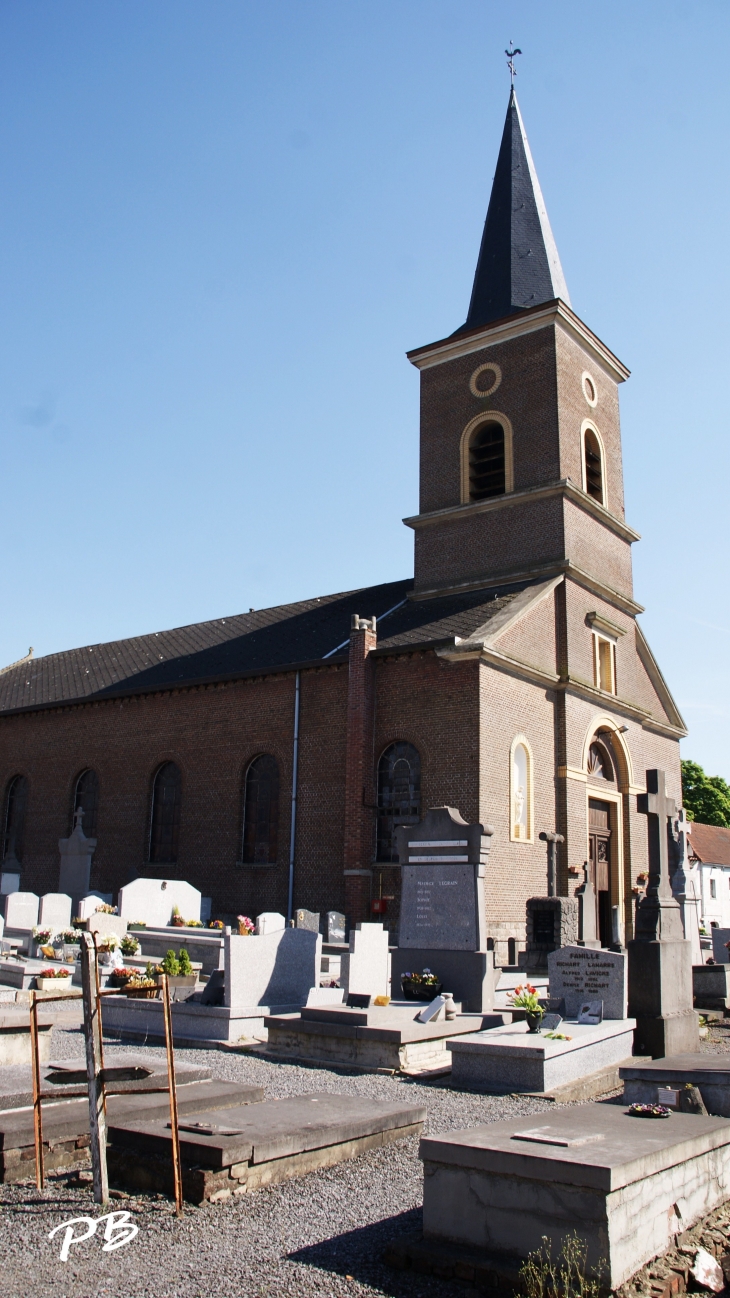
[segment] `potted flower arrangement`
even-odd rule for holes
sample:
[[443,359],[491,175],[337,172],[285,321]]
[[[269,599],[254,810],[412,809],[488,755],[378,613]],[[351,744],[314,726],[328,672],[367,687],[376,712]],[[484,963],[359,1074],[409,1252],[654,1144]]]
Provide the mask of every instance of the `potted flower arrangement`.
[[36,944],[36,958],[43,958],[45,954],[41,948],[51,946],[52,930],[48,929],[40,929],[34,928],[33,933],[34,940]]
[[189,920],[185,921],[186,926],[191,927],[204,927],[202,921],[194,919]]
[[113,964],[114,953],[119,945],[119,939],[116,934],[108,933],[103,935],[103,938],[97,947],[99,963],[101,965],[108,965]]
[[224,928],[224,924],[222,920],[217,919],[215,920],[211,920],[208,925],[208,928],[212,930],[222,931]]
[[109,975],[109,984],[113,986],[122,986],[131,979],[137,977],[141,971],[135,968],[122,966],[113,969]]
[[136,955],[140,949],[140,945],[139,940],[132,935],[128,933],[122,937],[120,945],[122,954],[127,957]]
[[517,986],[513,992],[508,993],[508,998],[513,1008],[524,1011],[529,1033],[538,1033],[545,1010],[540,1004],[536,988],[529,984]]
[[253,935],[255,932],[255,924],[250,918],[243,915],[238,915],[237,918],[239,935]]
[[78,931],[72,928],[62,930],[58,936],[62,942],[63,948],[63,959],[67,961],[76,961],[80,952],[80,940]]
[[118,908],[106,903],[102,903],[95,908],[95,914],[103,913],[113,915],[118,915]]
[[441,993],[442,985],[437,976],[425,967],[422,973],[412,972],[404,972],[401,976],[401,984],[403,995],[406,1000],[412,1000],[416,1001],[431,1000]]
[[144,975],[139,969],[127,970],[127,973],[131,975],[122,987],[122,993],[128,997],[142,999],[155,999],[158,994],[158,985],[151,964],[148,962]]
[[72,970],[64,968],[51,969],[46,973],[36,975],[36,982],[38,991],[62,991],[70,988],[72,980]]
[[128,931],[137,930],[144,930],[147,926],[145,922],[141,921],[134,921],[127,924]]
[[181,915],[179,908],[175,904],[172,909],[172,913],[170,922],[170,926],[181,927],[185,926],[185,921]]

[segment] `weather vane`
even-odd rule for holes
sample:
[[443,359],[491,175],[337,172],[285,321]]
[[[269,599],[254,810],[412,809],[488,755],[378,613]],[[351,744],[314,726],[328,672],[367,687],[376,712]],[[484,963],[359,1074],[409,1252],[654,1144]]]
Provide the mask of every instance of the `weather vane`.
[[510,39],[510,48],[505,50],[508,60],[508,66],[510,73],[512,88],[514,85],[514,81],[516,74],[516,70],[514,62],[515,55],[521,55],[522,53],[521,49],[513,47],[513,43]]

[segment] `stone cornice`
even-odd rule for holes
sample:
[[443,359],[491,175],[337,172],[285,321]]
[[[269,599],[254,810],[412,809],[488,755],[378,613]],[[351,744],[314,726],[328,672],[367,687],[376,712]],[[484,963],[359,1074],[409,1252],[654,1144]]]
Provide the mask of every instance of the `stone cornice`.
[[449,585],[410,593],[408,599],[418,601],[453,594],[467,593],[476,590],[486,590],[531,581],[544,580],[561,574],[620,610],[633,616],[643,612],[645,608],[629,597],[611,588],[565,559],[559,559],[540,564],[536,564],[524,569],[518,569]]
[[552,325],[560,327],[586,349],[617,383],[629,378],[630,371],[561,299],[556,299],[549,303],[532,308],[491,323],[485,327],[455,335],[407,352],[407,357],[418,369],[426,369]]
[[632,543],[640,539],[640,534],[578,487],[569,477],[547,484],[490,498],[486,500],[451,506],[421,514],[404,518],[403,523],[414,530],[447,521],[470,518],[478,514],[493,512],[538,500],[560,497],[569,500],[628,543]]

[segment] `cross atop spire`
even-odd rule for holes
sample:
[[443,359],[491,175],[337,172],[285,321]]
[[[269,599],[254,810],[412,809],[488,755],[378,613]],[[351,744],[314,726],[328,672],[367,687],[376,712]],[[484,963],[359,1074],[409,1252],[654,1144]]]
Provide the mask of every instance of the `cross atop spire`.
[[[467,321],[460,331],[477,328],[497,319],[557,298],[570,305],[570,299],[512,83],[506,118],[481,245]],[[517,50],[509,50],[511,75],[514,75],[513,57]]]

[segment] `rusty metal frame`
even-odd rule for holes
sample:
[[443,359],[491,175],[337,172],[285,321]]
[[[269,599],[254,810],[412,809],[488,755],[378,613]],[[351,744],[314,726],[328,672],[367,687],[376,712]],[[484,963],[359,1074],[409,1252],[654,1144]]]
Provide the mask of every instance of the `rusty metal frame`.
[[[141,1089],[134,1094],[168,1094],[170,1103],[174,1191],[176,1214],[180,1216],[183,1210],[183,1191],[173,1038],[170,992],[167,975],[161,975],[161,984],[168,1078],[167,1086]],[[45,1178],[43,1144],[42,1101],[49,1100],[88,1098],[89,1090],[65,1090],[61,1092],[44,1092],[41,1087],[39,1040],[38,1035],[38,993],[32,989],[30,1008],[30,1027],[33,1094],[36,1183],[38,1190],[44,1190]],[[106,1117],[106,1100],[108,1096],[131,1093],[127,1090],[106,1086],[104,1074],[103,1047],[100,1053],[100,1078],[103,1109]],[[119,989],[100,990],[98,964],[95,960],[96,1011],[101,1035],[101,1001],[103,997],[120,994]],[[42,997],[45,1004],[84,998],[59,995]],[[95,956],[97,947],[95,932],[92,937]]]

